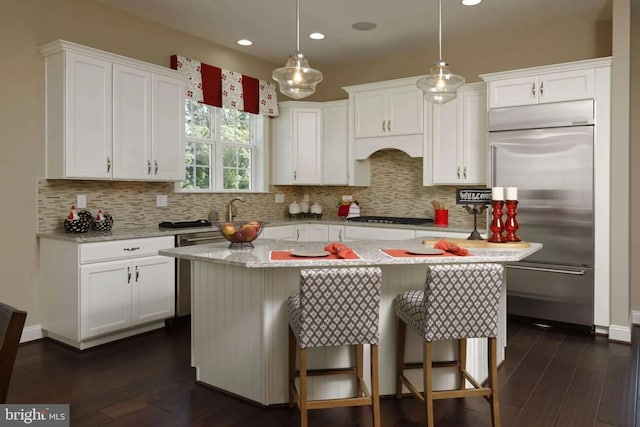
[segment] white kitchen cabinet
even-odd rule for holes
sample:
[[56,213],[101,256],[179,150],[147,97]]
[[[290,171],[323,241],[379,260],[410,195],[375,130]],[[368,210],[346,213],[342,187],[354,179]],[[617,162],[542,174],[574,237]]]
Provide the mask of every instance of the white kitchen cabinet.
[[389,228],[365,226],[357,226],[347,225],[345,228],[345,240],[365,240],[369,239],[386,240],[397,240],[410,239],[415,237],[415,231],[406,229],[396,228]]
[[328,229],[328,225],[324,224],[305,224],[295,225],[295,241],[312,242],[327,242],[329,239]]
[[425,161],[424,175],[430,174],[428,167],[431,165],[432,183],[436,185],[458,185],[465,184],[484,185],[487,181],[487,122],[486,91],[484,83],[474,83],[465,85],[458,90],[457,98],[447,103],[441,105],[429,104],[427,113],[429,114],[429,131],[428,138],[432,149],[433,155]]
[[45,58],[46,102],[46,177],[50,179],[101,179],[178,181],[184,179],[184,79],[177,71],[68,42],[59,40],[40,47]]
[[348,101],[344,100],[323,103],[323,143],[322,147],[323,157],[322,166],[323,168],[322,179],[322,185],[349,185],[349,148],[348,125]]
[[342,88],[349,93],[349,134],[351,149],[351,160],[358,171],[354,170],[354,177],[349,181],[353,185],[369,185],[369,158],[374,152],[385,149],[398,149],[413,157],[423,157],[425,120],[424,109],[425,103],[422,92],[417,88],[416,83],[419,77],[405,78],[346,87]]
[[279,104],[280,115],[275,119],[273,149],[273,185],[322,185],[322,109],[317,103],[295,102],[285,102]]
[[174,247],[174,236],[87,243],[77,243],[72,241],[44,238],[40,241],[41,286],[40,291],[43,309],[42,329],[47,336],[78,348],[83,349],[124,337],[165,326],[164,320],[173,317],[175,310],[175,259],[157,255],[158,250]]
[[549,66],[536,67],[511,71],[481,75],[484,80],[488,82],[488,108],[496,108],[585,99],[592,99],[595,95],[595,77],[594,60],[587,60]]
[[260,237],[268,239],[285,240],[293,240],[295,235],[294,232],[294,225],[272,226],[268,225],[264,227]]
[[332,224],[328,225],[328,235],[329,241],[334,242],[340,242],[345,241],[345,227],[341,225],[335,225]]
[[386,89],[366,91],[355,93],[353,106],[355,138],[361,138],[385,136],[404,135],[422,133],[423,125],[422,115],[423,109],[422,94],[414,83]]

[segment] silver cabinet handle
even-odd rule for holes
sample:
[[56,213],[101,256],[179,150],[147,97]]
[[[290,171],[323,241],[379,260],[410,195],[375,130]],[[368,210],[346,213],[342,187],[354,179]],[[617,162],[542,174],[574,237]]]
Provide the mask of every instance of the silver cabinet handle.
[[131,268],[129,267],[127,267],[127,274],[128,278],[127,279],[127,283],[131,283]]
[[139,269],[137,265],[135,268],[135,282],[138,282],[139,276]]
[[388,132],[391,132],[391,127],[390,120],[388,120],[387,123],[387,128]]
[[154,161],[155,169],[155,175],[159,174],[158,173],[159,165],[158,167],[158,162],[156,161]]
[[533,83],[532,84],[532,97],[536,98],[536,86],[535,82]]
[[571,270],[563,269],[547,268],[539,267],[519,266],[510,264],[506,266],[509,269],[526,270],[531,271],[535,271],[553,273],[565,274],[572,275],[578,275],[582,276],[586,274],[584,270]]
[[382,131],[386,133],[385,122],[383,119],[382,124]]
[[541,82],[540,85],[539,90],[541,98],[544,94],[544,82]]
[[300,231],[298,230],[296,230],[296,240],[300,240]]
[[147,161],[147,171],[148,175],[151,175],[151,163],[148,159]]
[[110,158],[108,155],[107,160],[107,172],[109,173],[111,169],[112,163]]
[[140,249],[140,247],[131,247],[127,248],[123,248],[124,251],[135,251]]
[[464,179],[467,179],[467,167],[465,166],[463,170],[463,175]]
[[341,241],[342,243],[343,239],[342,234],[342,230],[339,230],[339,235],[338,233],[339,241]]
[[456,171],[457,177],[459,180],[460,178],[460,168],[458,165],[457,169],[457,173]]
[[295,170],[293,174],[294,181],[297,180],[297,173]]

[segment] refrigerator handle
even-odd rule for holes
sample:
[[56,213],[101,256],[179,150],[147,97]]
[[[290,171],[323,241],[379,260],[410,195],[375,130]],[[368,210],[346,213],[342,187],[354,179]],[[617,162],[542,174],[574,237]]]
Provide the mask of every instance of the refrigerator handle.
[[563,269],[547,268],[535,267],[515,265],[510,264],[506,266],[509,269],[526,270],[544,272],[564,274],[574,275],[578,275],[582,276],[585,275],[585,270],[569,270]]

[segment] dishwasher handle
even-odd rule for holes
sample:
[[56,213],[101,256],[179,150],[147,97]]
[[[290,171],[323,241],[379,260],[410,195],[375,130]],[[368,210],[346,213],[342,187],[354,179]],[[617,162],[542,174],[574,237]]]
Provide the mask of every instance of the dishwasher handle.
[[584,269],[579,269],[573,270],[569,269],[546,267],[539,267],[520,265],[509,264],[505,266],[509,269],[522,270],[544,272],[573,275],[578,275],[582,276],[586,274]]

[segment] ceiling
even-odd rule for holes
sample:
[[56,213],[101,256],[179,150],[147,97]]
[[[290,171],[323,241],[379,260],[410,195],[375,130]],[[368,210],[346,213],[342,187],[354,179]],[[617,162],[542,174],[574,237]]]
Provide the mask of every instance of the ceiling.
[[[428,46],[437,49],[438,35],[438,0],[300,0],[300,49],[309,59],[312,67],[317,68],[371,59],[387,52],[411,51]],[[275,64],[285,63],[287,56],[296,50],[296,0],[96,0],[101,3],[168,26]],[[446,40],[468,37],[477,32],[499,31],[505,34],[533,27],[549,26],[566,20],[583,19],[596,21],[611,19],[611,0],[484,0],[480,5],[469,7],[460,5],[460,0],[443,0],[443,58],[446,59]],[[355,31],[351,24],[363,21],[375,22],[378,27],[369,31]],[[317,31],[327,34],[324,40],[311,40],[306,35]],[[240,47],[236,42],[244,37],[255,43],[248,47]]]

